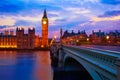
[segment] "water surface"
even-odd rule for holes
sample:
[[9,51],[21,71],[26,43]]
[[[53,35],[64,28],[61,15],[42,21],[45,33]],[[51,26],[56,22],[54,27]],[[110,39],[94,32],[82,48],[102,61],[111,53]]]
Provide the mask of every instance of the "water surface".
[[49,51],[0,51],[0,80],[52,80],[53,74],[53,72],[51,66],[51,62],[50,58]]

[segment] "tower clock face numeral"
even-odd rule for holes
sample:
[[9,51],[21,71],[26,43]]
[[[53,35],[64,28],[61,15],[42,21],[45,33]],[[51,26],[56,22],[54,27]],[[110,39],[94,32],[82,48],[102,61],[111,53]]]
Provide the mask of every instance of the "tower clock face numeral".
[[46,24],[48,22],[44,21],[43,20],[43,24]]

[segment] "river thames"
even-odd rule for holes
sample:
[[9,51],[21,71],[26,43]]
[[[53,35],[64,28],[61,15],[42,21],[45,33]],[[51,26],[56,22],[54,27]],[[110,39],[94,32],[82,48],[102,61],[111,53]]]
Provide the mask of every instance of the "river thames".
[[50,56],[49,51],[0,51],[0,80],[53,80],[53,69],[52,71]]

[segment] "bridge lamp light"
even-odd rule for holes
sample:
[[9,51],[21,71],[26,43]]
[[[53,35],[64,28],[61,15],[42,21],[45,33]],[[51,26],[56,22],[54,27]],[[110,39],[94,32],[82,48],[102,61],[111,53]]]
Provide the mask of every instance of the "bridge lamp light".
[[87,41],[89,41],[89,38],[87,38]]
[[41,45],[41,48],[44,48],[44,45]]
[[58,36],[54,36],[55,40],[57,37]]
[[79,42],[79,40],[76,40],[76,42]]
[[108,40],[110,38],[107,34],[106,39]]

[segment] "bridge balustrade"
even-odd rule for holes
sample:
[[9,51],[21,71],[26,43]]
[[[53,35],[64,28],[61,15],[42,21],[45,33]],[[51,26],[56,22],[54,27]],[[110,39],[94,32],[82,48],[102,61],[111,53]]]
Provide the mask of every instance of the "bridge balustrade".
[[120,55],[120,54],[112,52],[102,50],[92,49],[80,47],[72,46],[63,45],[63,51],[67,51],[67,53],[69,53],[81,58],[82,58],[87,61],[97,66],[98,66],[103,69],[113,74],[114,75],[118,74],[117,73],[117,70],[116,61],[118,57],[119,59]]

